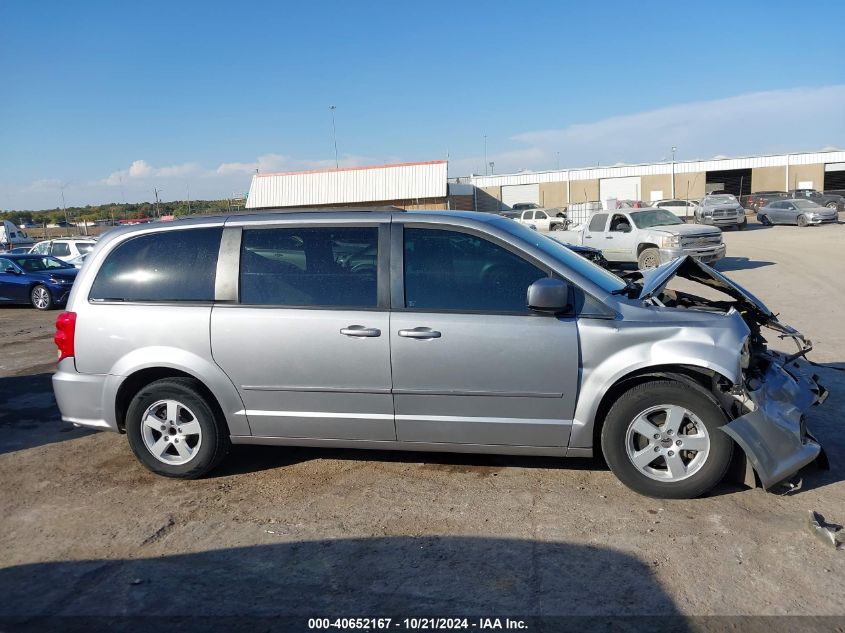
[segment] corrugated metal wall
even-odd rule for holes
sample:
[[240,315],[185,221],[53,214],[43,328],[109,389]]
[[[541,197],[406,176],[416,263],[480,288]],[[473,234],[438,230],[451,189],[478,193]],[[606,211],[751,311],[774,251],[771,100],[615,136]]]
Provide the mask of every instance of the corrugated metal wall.
[[430,162],[305,172],[295,172],[276,174],[256,174],[253,178],[245,208],[300,207],[416,199],[445,198],[447,194],[447,161],[432,161]]
[[[487,187],[583,180],[655,175],[672,173],[672,163],[645,164],[535,172],[489,176],[474,176],[469,179],[477,187]],[[705,160],[676,162],[673,171],[678,174],[777,166],[819,164],[845,161],[845,151],[822,152]]]

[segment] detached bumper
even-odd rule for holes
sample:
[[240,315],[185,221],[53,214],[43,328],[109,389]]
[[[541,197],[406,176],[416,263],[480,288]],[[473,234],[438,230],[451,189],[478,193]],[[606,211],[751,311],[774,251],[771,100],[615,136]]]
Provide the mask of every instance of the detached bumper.
[[806,361],[792,361],[786,365],[782,364],[783,356],[770,363],[761,380],[753,378],[746,385],[752,411],[721,427],[742,448],[764,487],[768,489],[795,474],[798,470],[819,458],[823,451],[822,447],[806,428],[804,414],[810,407],[823,403],[829,393],[818,383],[816,375],[808,375]]
[[687,255],[708,264],[716,261],[724,257],[726,253],[726,244],[721,244],[716,247],[709,247],[698,249],[689,248],[685,249],[679,248],[665,248],[659,249],[660,259],[661,264],[667,263],[674,260]]

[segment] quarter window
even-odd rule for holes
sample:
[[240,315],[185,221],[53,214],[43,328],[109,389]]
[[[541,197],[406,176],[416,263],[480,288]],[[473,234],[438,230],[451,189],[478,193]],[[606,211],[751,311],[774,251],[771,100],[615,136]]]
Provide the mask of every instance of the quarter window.
[[527,289],[536,280],[548,276],[546,272],[504,248],[473,235],[452,231],[416,228],[404,228],[404,274],[405,304],[407,308],[419,310],[435,310],[499,312],[527,312]]
[[190,301],[213,301],[216,270],[222,228],[206,228],[155,232],[130,239],[115,248],[107,257],[97,275],[90,294],[92,300],[171,302]]
[[321,227],[317,228],[281,228],[244,230],[242,244],[240,278],[240,303],[254,305],[342,307],[368,308],[377,306],[378,227]]

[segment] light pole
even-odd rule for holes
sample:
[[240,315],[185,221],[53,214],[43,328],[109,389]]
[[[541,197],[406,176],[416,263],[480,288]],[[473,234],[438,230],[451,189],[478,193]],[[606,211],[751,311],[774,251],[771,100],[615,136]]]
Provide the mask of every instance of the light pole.
[[560,152],[558,151],[555,152],[556,156],[556,170],[558,170],[560,169],[559,156]]
[[336,169],[339,168],[338,153],[336,138],[336,132],[335,115],[336,105],[330,105],[329,108],[331,112],[332,124],[332,130],[334,150],[335,155]]
[[494,168],[495,164],[494,161],[490,161],[489,163],[490,169],[490,174],[491,176],[494,175]]
[[487,174],[488,163],[487,160],[487,136],[486,133],[483,137],[484,141],[484,161],[485,177]]
[[671,149],[672,153],[672,157],[671,180],[671,196],[674,200],[675,196],[675,159],[676,147],[673,145]]

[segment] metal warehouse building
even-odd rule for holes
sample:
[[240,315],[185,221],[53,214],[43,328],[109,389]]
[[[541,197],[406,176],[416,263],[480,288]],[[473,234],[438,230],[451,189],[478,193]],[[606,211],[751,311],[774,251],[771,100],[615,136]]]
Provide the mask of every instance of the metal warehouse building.
[[253,176],[246,204],[247,209],[290,207],[315,207],[393,206],[405,209],[458,209],[471,210],[473,206],[472,187],[467,185],[449,185],[447,181],[447,160],[293,172],[257,174]]
[[481,211],[496,211],[520,202],[533,202],[545,207],[563,207],[572,203],[605,201],[612,198],[639,200],[650,202],[666,198],[700,198],[711,191],[724,189],[738,196],[760,191],[810,188],[829,190],[845,189],[845,151],[824,151],[818,152],[631,165],[584,168],[472,177],[458,179],[476,186],[476,208]]

